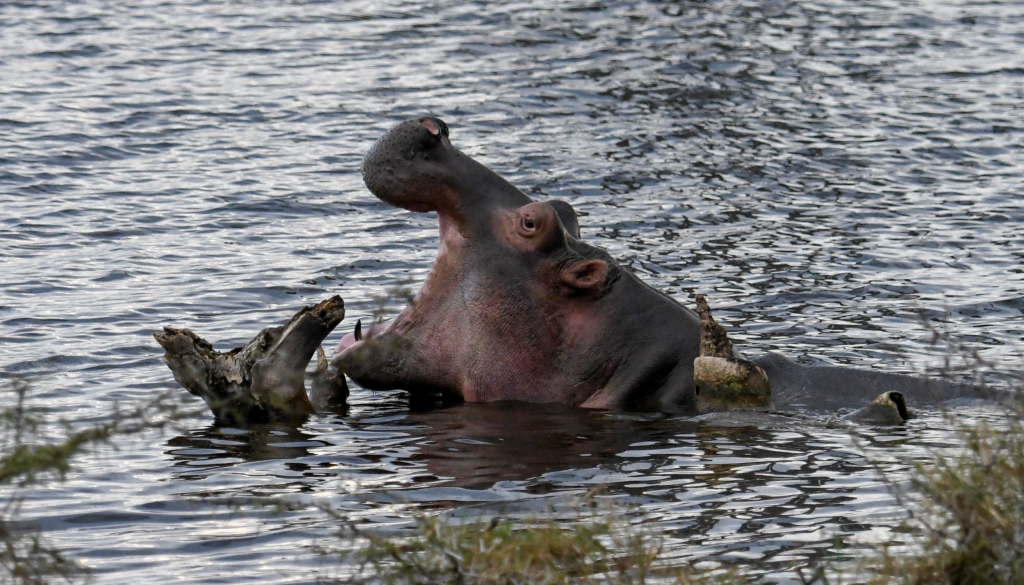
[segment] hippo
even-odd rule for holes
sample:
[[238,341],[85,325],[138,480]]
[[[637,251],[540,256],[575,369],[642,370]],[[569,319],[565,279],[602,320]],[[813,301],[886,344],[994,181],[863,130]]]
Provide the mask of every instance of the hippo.
[[441,236],[436,261],[420,292],[394,320],[344,338],[331,362],[362,387],[376,390],[401,388],[413,393],[439,393],[470,402],[509,400],[556,403],[578,407],[677,411],[694,409],[693,362],[699,351],[700,321],[696,314],[622,269],[605,251],[580,241],[577,217],[571,205],[560,201],[536,202],[494,172],[456,149],[449,140],[449,127],[439,118],[423,118],[401,123],[373,145],[362,166],[363,178],[370,191],[382,201],[414,212],[437,212]]
[[[556,200],[536,202],[494,172],[452,146],[448,124],[437,118],[425,117],[399,123],[371,148],[362,165],[363,182],[383,202],[414,212],[437,212],[440,238],[436,261],[420,292],[394,320],[344,338],[331,362],[364,388],[443,393],[470,402],[508,400],[555,403],[588,408],[693,412],[695,408],[694,360],[700,355],[701,320],[697,313],[620,267],[605,251],[581,241],[577,215],[570,204]],[[769,376],[776,407],[802,403],[827,407],[867,403],[884,391],[897,389],[910,399],[948,398],[965,390],[946,382],[851,368],[806,366],[774,353],[751,360]]]
[[[604,250],[581,241],[578,217],[571,205],[560,200],[536,201],[451,144],[449,126],[437,117],[425,117],[403,121],[378,140],[363,160],[362,173],[366,186],[381,201],[413,212],[438,214],[439,240],[436,260],[420,291],[396,318],[345,334],[329,363],[321,356],[318,377],[327,395],[344,398],[348,393],[345,376],[369,390],[403,389],[415,396],[437,395],[464,402],[526,401],[584,408],[693,413],[698,409],[693,363],[701,354],[701,319],[697,313],[623,269]],[[972,394],[971,388],[937,380],[851,368],[806,366],[773,352],[748,361],[730,346],[730,356],[768,376],[774,408],[832,409],[864,405],[884,392],[898,391],[908,402],[931,402]],[[275,408],[279,414],[309,414],[315,401],[301,400],[300,358],[289,357],[290,373],[275,376],[273,380],[290,380],[280,399],[263,382],[255,402]],[[308,360],[319,343],[341,319],[337,299],[292,322],[316,323],[316,327],[288,325],[287,331],[317,331],[317,339],[300,339],[296,332],[292,354]],[[212,407],[215,413],[239,412],[237,387],[226,406]],[[234,366],[235,378],[245,380],[252,365]],[[246,356],[262,356],[247,349],[239,354],[241,362],[261,364]],[[157,338],[166,347],[172,347],[169,330]],[[270,332],[259,346],[268,347],[278,333]],[[261,408],[246,402],[247,413]],[[179,347],[194,343],[181,337]],[[190,380],[208,375],[192,373]]]

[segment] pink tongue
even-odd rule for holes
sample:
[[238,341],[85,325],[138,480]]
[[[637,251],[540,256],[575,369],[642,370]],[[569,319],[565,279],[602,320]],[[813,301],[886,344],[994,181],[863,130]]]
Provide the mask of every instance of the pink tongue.
[[345,335],[340,342],[335,351],[333,355],[337,355],[344,351],[356,343],[355,334],[353,332]]

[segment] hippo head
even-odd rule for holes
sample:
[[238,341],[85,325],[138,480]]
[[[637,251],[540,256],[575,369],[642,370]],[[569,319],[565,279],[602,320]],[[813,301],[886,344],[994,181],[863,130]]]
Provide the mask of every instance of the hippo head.
[[[453,147],[449,140],[449,127],[441,120],[434,117],[403,122],[389,132],[374,145],[364,161],[362,171],[365,184],[380,199],[395,206],[417,212],[438,212],[442,233],[454,223],[463,233],[489,228],[488,222],[482,219],[498,208],[514,208],[530,203],[530,198],[492,171]],[[579,229],[575,213],[569,204],[557,200],[555,207],[566,227],[577,238]]]
[[[396,319],[344,337],[333,361],[358,384],[371,389],[403,388],[412,392],[440,392],[471,401],[520,400],[604,407],[638,402],[669,382],[681,388],[675,394],[692,392],[692,363],[696,353],[696,316],[643,284],[621,268],[603,251],[580,241],[576,214],[570,205],[562,201],[535,202],[492,171],[451,146],[448,126],[438,118],[422,118],[401,123],[373,145],[361,169],[366,185],[381,201],[416,212],[437,212],[441,236],[436,261],[420,292]],[[651,324],[681,319],[681,325],[666,336],[652,334]],[[687,362],[684,337],[691,348],[689,381],[674,372]]]

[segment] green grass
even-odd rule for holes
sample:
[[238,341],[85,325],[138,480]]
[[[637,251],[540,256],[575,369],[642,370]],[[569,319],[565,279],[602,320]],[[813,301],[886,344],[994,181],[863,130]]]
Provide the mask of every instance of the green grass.
[[346,535],[359,537],[366,543],[355,556],[355,572],[335,582],[370,582],[391,585],[571,585],[643,585],[651,582],[681,585],[738,583],[731,575],[702,575],[683,567],[666,567],[658,563],[662,543],[648,531],[635,529],[624,516],[618,515],[604,519],[594,518],[567,526],[550,521],[499,521],[452,524],[437,517],[423,516],[418,519],[414,537],[385,538],[358,531],[345,531]]

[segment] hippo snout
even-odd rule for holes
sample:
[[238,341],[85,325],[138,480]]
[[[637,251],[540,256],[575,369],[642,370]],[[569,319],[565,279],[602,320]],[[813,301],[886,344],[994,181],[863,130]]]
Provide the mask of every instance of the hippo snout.
[[422,117],[402,122],[387,133],[371,148],[362,165],[362,173],[365,184],[376,197],[392,205],[417,212],[437,212],[462,228],[468,223],[486,230],[490,229],[491,214],[496,209],[516,208],[531,202],[530,198],[488,168],[458,150],[449,141],[449,126],[437,117]]
[[373,145],[362,165],[362,174],[365,184],[374,195],[392,205],[414,211],[433,211],[442,206],[440,185],[444,183],[446,151],[451,148],[448,142],[449,127],[440,118],[425,117],[403,122],[387,133]]

